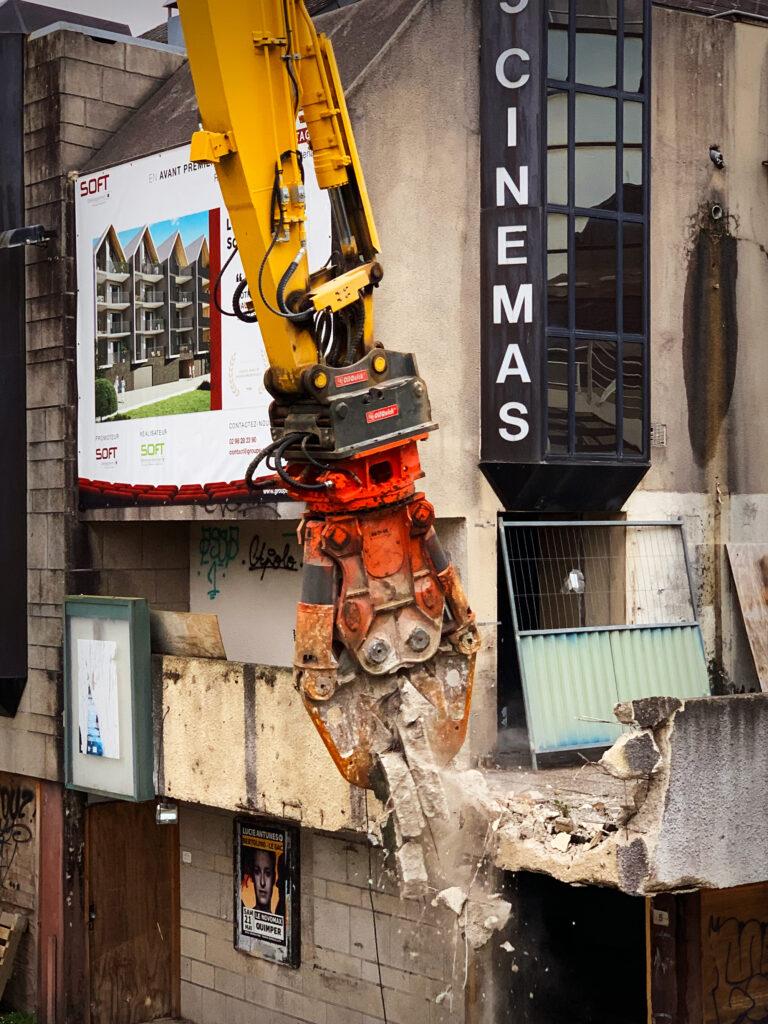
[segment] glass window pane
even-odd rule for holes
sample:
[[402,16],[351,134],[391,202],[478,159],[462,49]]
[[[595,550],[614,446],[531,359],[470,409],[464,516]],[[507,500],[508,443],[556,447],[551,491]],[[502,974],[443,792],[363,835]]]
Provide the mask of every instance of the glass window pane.
[[623,127],[624,137],[623,160],[623,203],[625,212],[643,213],[643,104],[635,102],[628,102],[623,105]]
[[616,43],[617,18],[616,0],[577,0],[576,12],[575,76],[576,82],[602,87],[615,87],[617,82]]
[[548,78],[557,80],[566,81],[568,77],[568,36],[567,27],[563,27],[550,25],[548,32]]
[[569,327],[568,301],[569,293],[567,232],[568,216],[550,213],[547,218],[547,271],[548,303],[548,326]]
[[641,343],[625,342],[623,346],[623,446],[625,454],[642,455],[644,435],[643,428],[643,408],[644,386],[643,347]]
[[632,92],[643,92],[642,70],[643,58],[643,0],[624,0],[624,90]]
[[623,127],[624,145],[640,145],[643,141],[643,102],[624,102],[623,109]]
[[567,155],[568,133],[568,97],[566,93],[553,93],[548,97],[547,110],[547,181],[548,203],[559,205],[568,205],[568,162]]
[[575,99],[575,140],[577,144],[612,143],[616,141],[616,102],[613,98],[602,96],[596,96],[584,93],[577,93]]
[[548,435],[547,450],[548,454],[568,454],[569,415],[569,376],[568,341],[564,339],[550,339],[548,349]]
[[616,301],[617,243],[617,226],[615,221],[592,218],[577,218],[575,238],[575,264],[573,272],[573,286],[575,290],[575,329],[616,333],[617,329]]
[[607,210],[615,210],[617,206],[615,174],[616,153],[613,146],[577,148],[574,160],[574,202],[577,207],[597,207]]
[[623,228],[623,329],[625,333],[636,334],[643,334],[643,305],[644,262],[643,225],[625,222]]
[[616,138],[616,101],[608,97],[575,94],[575,121],[574,128],[576,145],[574,167],[574,201],[577,206],[616,209],[616,152],[614,143]]
[[616,451],[617,443],[616,418],[617,366],[616,343],[605,341],[585,341],[578,339],[575,344],[575,369],[576,375],[574,399],[575,407],[575,451],[584,454],[608,454]]

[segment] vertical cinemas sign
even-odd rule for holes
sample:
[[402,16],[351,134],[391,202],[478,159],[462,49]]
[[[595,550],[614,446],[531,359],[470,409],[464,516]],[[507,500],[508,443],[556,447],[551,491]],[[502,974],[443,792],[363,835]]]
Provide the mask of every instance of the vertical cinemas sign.
[[542,455],[542,377],[544,358],[543,248],[544,244],[542,147],[545,124],[542,116],[544,16],[540,0],[482,0],[481,121],[481,283],[482,297],[481,330],[482,375],[481,462],[487,464],[540,462]]

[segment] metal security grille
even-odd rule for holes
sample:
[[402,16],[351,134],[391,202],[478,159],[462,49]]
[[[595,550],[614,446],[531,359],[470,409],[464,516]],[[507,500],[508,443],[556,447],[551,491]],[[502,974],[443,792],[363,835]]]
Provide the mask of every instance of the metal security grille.
[[534,765],[541,756],[608,746],[622,731],[612,712],[616,702],[652,696],[699,697],[710,691],[700,630],[697,622],[682,522],[540,522],[501,520],[501,539],[530,746]]
[[676,522],[625,523],[621,522],[504,522],[502,527],[516,630],[520,633],[641,626],[696,624],[682,524]]

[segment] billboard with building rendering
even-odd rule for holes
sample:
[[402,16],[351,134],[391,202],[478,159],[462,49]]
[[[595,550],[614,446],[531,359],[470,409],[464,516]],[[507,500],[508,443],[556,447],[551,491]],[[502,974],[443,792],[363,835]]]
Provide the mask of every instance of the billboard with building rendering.
[[[232,495],[226,485],[242,480],[251,457],[270,440],[268,414],[270,398],[262,382],[267,365],[258,325],[232,316],[232,295],[243,274],[235,242],[212,165],[190,164],[186,146],[80,177],[75,181],[78,285],[78,471],[82,500],[90,505],[176,500],[221,500]],[[305,149],[310,236],[310,267],[320,267],[330,254],[330,211],[312,173],[311,154]]]

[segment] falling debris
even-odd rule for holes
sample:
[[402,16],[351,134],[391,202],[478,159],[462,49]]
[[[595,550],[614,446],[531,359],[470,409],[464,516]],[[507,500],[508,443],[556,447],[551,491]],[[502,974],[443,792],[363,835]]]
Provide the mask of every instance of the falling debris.
[[457,917],[460,914],[467,900],[467,893],[461,888],[457,886],[453,886],[441,891],[433,901],[434,906],[442,904],[449,908]]

